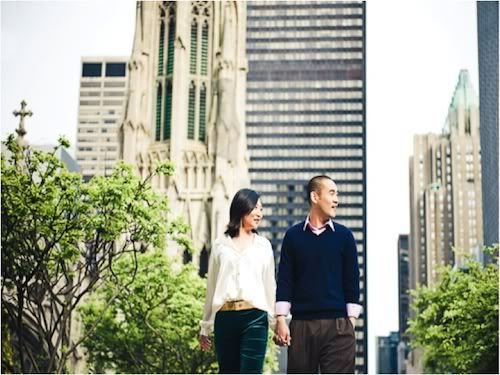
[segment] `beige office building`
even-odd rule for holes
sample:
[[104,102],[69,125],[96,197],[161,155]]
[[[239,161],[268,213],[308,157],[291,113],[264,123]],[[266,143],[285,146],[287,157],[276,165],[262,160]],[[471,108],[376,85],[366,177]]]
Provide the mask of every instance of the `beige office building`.
[[450,105],[442,135],[432,134],[416,135],[414,139],[414,153],[410,160],[410,197],[411,231],[410,254],[410,288],[414,289],[417,284],[433,285],[438,278],[437,270],[440,265],[450,265],[463,266],[465,254],[471,254],[475,257],[479,256],[483,237],[482,214],[478,100],[470,81],[468,71],[462,70]]
[[106,175],[110,173],[118,160],[119,152],[118,131],[124,108],[128,83],[127,78],[127,57],[83,57],[82,62],[82,68],[81,72],[76,155],[77,162],[81,168],[81,172],[86,181],[95,175]]

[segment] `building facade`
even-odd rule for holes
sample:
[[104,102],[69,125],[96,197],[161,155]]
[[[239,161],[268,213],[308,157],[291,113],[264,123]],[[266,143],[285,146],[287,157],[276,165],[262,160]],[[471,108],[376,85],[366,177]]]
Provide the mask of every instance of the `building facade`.
[[[222,234],[229,219],[229,206],[234,193],[240,188],[249,186],[245,127],[245,98],[247,67],[245,48],[246,16],[246,2],[218,1],[156,1],[154,2],[137,2],[135,38],[129,66],[129,86],[124,118],[120,128],[120,156],[128,163],[135,165],[139,174],[145,178],[160,161],[169,160],[176,166],[173,177],[154,177],[151,182],[155,190],[168,195],[171,212],[183,217],[191,227],[190,235],[197,250],[201,251],[200,259],[193,259],[194,263],[201,262],[202,274],[206,269],[211,243]],[[173,243],[171,249],[176,250]]]
[[398,238],[397,250],[398,258],[398,290],[399,324],[399,343],[397,347],[397,373],[401,374],[406,372],[406,358],[409,350],[408,345],[409,341],[410,341],[406,331],[408,327],[408,321],[410,309],[409,280],[409,235],[405,234],[401,234]]
[[81,168],[81,173],[86,181],[95,175],[106,175],[110,173],[119,158],[119,145],[118,132],[124,109],[128,80],[126,65],[129,58],[123,57],[83,57],[80,81],[79,104],[77,132],[76,159]]
[[481,148],[483,210],[484,244],[489,245],[499,242],[499,137],[498,133],[499,123],[498,113],[499,103],[499,1],[477,1],[477,8],[479,77],[480,128]]
[[247,48],[248,62],[246,128],[250,161],[251,187],[263,195],[264,219],[259,231],[270,240],[278,260],[282,238],[288,227],[305,219],[308,209],[305,187],[311,177],[321,174],[330,175],[337,184],[340,195],[340,203],[336,220],[352,229],[359,251],[361,299],[364,309],[356,328],[356,372],[367,372],[366,279],[366,197],[365,66],[365,6],[363,2],[306,1],[248,1]]
[[465,253],[480,257],[483,240],[480,146],[479,135],[479,110],[477,96],[470,81],[468,71],[460,71],[459,79],[449,109],[443,133],[439,135],[435,134],[416,135],[414,139],[414,153],[410,163],[410,213],[411,217],[410,286],[413,290],[418,284],[432,286],[438,279],[437,270],[439,266],[451,264],[459,267],[463,265]]
[[399,299],[398,297],[399,313],[399,333],[402,340],[406,335],[405,333],[408,327],[409,307],[409,236],[406,234],[402,235],[399,235],[398,242],[398,291]]
[[398,361],[397,355],[397,351],[399,340],[399,332],[391,332],[389,336],[380,336],[376,338],[377,342],[376,354],[377,358],[376,360],[377,364],[377,374],[398,374],[398,369],[397,365]]

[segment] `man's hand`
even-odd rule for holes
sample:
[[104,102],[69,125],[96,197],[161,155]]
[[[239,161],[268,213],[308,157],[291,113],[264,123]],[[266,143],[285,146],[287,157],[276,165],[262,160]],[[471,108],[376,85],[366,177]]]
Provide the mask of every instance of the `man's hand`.
[[355,329],[356,325],[356,318],[350,316],[349,318],[350,322],[352,325],[353,329]]
[[291,338],[289,328],[287,324],[284,316],[278,316],[277,318],[275,332],[273,339],[273,340],[277,345],[282,346],[289,346],[291,342]]
[[199,343],[202,350],[207,351],[211,349],[211,341],[209,337],[208,336],[200,335],[199,339]]

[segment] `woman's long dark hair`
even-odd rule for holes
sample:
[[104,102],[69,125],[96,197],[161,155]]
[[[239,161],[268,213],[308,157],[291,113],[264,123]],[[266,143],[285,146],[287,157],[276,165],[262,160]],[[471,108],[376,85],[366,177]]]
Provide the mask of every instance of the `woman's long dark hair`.
[[[230,207],[230,219],[225,234],[230,236],[232,238],[238,235],[241,226],[242,218],[249,213],[255,208],[260,197],[258,193],[253,190],[244,188],[238,191],[233,198]],[[253,232],[258,233],[254,229]]]

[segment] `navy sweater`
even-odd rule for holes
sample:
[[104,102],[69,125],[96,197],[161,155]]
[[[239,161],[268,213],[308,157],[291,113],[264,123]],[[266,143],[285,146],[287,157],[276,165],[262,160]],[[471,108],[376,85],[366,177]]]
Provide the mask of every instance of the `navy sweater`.
[[350,230],[341,224],[334,223],[335,232],[328,225],[325,231],[318,236],[311,232],[309,228],[303,230],[305,221],[293,226],[286,232],[282,245],[277,284],[277,296],[276,301],[287,301],[291,303],[291,312],[294,319],[329,319],[347,316],[346,303],[359,303],[359,270],[356,245],[354,238]]

